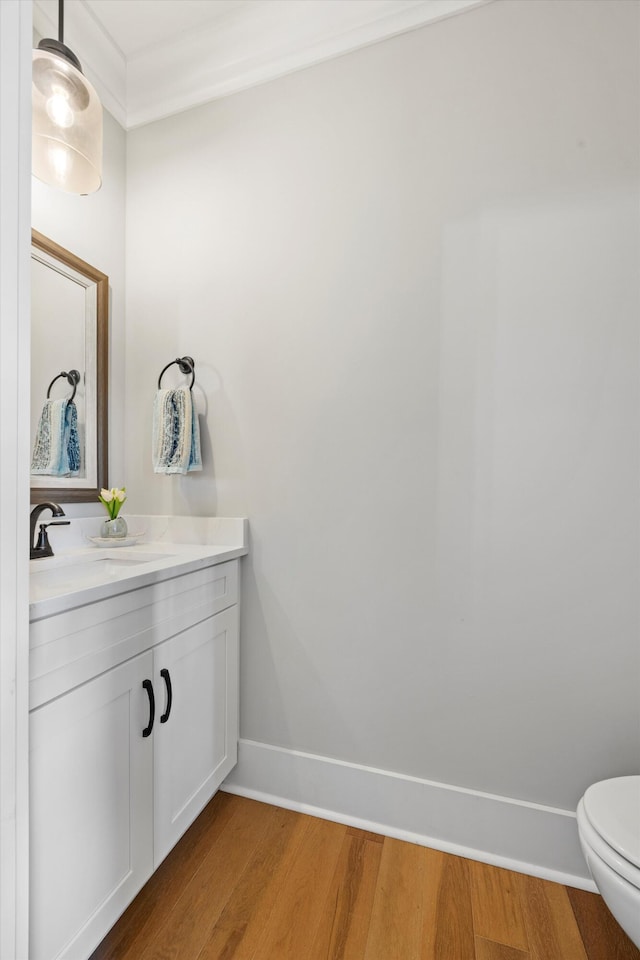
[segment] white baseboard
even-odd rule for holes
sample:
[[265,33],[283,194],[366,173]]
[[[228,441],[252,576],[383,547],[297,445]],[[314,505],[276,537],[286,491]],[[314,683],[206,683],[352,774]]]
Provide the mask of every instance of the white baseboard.
[[597,892],[591,879],[579,845],[576,817],[574,812],[462,788],[247,740],[240,740],[238,764],[221,786],[222,790],[429,847],[590,891]]

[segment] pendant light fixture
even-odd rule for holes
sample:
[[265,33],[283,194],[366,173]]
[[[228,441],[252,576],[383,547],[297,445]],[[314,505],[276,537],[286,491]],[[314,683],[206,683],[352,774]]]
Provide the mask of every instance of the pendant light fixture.
[[84,76],[78,58],[64,43],[64,0],[58,0],[58,40],[44,38],[33,52],[32,95],[32,172],[39,179],[50,185],[71,193],[85,195],[98,191],[102,182],[102,106],[95,90]]

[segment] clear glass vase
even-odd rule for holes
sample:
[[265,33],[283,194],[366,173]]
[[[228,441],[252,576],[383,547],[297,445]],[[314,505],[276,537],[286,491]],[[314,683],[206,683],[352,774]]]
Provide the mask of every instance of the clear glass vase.
[[124,517],[119,516],[114,519],[104,521],[101,528],[101,538],[120,539],[127,537],[128,529],[126,521]]

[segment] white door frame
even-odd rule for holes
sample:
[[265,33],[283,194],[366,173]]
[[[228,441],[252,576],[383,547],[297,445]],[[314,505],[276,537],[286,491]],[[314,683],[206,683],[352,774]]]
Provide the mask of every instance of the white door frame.
[[31,84],[32,4],[23,0],[0,0],[0,250],[0,960],[28,960],[28,558],[29,466],[29,395],[31,162]]

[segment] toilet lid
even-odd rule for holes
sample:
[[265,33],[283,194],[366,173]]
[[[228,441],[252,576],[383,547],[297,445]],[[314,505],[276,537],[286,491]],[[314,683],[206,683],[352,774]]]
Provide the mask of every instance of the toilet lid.
[[640,867],[640,775],[606,780],[595,784],[588,788],[584,796],[584,808],[589,820],[594,828],[605,841],[624,858],[636,866]]

